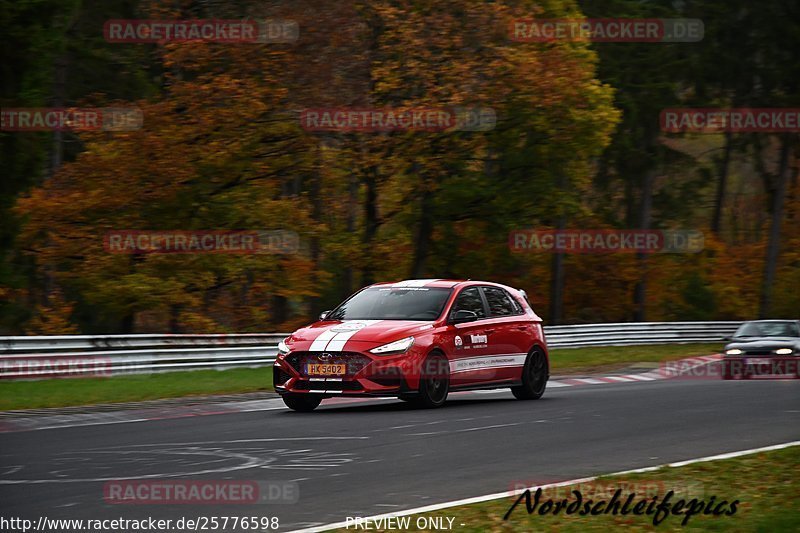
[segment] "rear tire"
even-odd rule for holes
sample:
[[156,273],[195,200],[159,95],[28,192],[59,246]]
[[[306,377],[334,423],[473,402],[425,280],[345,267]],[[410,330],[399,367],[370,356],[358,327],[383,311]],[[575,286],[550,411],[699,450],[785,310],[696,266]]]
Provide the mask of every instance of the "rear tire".
[[295,411],[302,412],[311,412],[317,407],[318,407],[322,400],[322,396],[307,394],[284,394],[282,398],[287,407]]
[[524,400],[535,400],[541,398],[545,391],[547,381],[549,377],[549,370],[547,360],[544,354],[539,348],[535,348],[527,357],[522,373],[522,385],[511,388],[512,393],[517,399]]
[[420,378],[419,393],[412,397],[401,398],[412,403],[418,407],[425,408],[434,408],[441,407],[446,401],[449,391],[449,361],[443,354],[435,353],[428,356],[423,365]]

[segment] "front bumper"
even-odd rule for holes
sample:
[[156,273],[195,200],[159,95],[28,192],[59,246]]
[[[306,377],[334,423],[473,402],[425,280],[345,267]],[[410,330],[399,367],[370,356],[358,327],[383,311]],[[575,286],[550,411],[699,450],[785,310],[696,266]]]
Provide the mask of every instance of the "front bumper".
[[[321,394],[327,396],[395,396],[417,390],[418,386],[417,356],[413,352],[392,356],[376,356],[368,353],[351,351],[331,353],[328,358],[321,358],[323,352],[304,352],[300,351],[278,356],[273,369],[273,386],[278,394]],[[346,374],[337,376],[326,376],[308,375],[306,365],[319,363],[330,364],[345,364]]]

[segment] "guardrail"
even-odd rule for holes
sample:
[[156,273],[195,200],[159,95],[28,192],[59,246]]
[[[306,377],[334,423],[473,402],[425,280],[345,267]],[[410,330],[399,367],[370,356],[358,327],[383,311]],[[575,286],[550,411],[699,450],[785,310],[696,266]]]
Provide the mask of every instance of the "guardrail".
[[[152,335],[52,336],[22,336],[0,337],[0,378],[6,379],[47,378],[78,375],[107,376],[134,373],[147,373],[210,368],[221,370],[238,367],[256,367],[273,364],[277,351],[277,343],[289,334],[283,333],[259,334]],[[558,326],[545,326],[545,332],[549,348],[574,348],[592,346],[620,346],[652,344],[706,342],[720,342],[735,331],[742,322],[662,322],[595,324]]]
[[649,344],[687,343],[702,342],[720,342],[727,336],[731,336],[743,322],[737,321],[715,321],[711,322],[663,322],[619,323],[553,326],[544,326],[549,348],[572,348],[594,346],[621,346]]

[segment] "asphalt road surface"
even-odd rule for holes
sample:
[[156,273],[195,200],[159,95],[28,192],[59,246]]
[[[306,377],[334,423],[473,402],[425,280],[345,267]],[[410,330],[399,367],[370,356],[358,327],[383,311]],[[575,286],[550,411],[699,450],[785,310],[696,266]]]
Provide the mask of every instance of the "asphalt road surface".
[[[666,380],[549,389],[541,401],[515,401],[509,392],[454,394],[443,409],[418,411],[395,399],[323,405],[314,413],[295,413],[280,407],[277,400],[260,404],[263,410],[171,419],[108,423],[99,418],[96,425],[0,433],[0,505],[3,517],[47,518],[165,518],[228,516],[277,516],[283,531],[340,521],[349,516],[368,516],[508,490],[518,483],[536,484],[612,472],[799,440],[800,436],[800,380],[742,382]],[[296,503],[236,505],[124,505],[107,503],[103,496],[106,483],[117,479],[160,481],[176,479],[286,482],[300,490]]]

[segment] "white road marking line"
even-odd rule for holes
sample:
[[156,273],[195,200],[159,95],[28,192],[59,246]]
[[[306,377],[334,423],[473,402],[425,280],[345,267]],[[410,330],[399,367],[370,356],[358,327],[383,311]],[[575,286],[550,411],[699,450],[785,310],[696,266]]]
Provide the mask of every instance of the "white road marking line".
[[516,422],[518,423],[501,424],[470,428],[456,430],[446,431],[431,432],[419,433],[412,433],[408,436],[418,436],[441,435],[449,435],[459,433],[477,431],[483,430],[500,428],[520,425],[523,423]]
[[579,381],[586,384],[603,384],[606,382],[595,379],[589,378],[575,378],[576,381]]
[[[500,499],[521,494],[527,489],[520,489],[515,491],[507,491],[420,507],[406,510],[367,517],[363,520],[376,520],[410,515],[437,511],[443,509]],[[800,445],[800,440],[787,443],[699,458],[683,461],[606,474],[601,476],[616,476],[654,471],[666,467],[678,467],[697,463],[731,458],[763,452],[778,450]],[[344,528],[348,525],[346,521],[290,531],[290,533],[316,533],[339,528]],[[543,489],[566,486],[594,481],[600,476],[592,476],[583,478],[569,480],[538,486]]]
[[134,419],[130,420],[105,421],[95,422],[90,422],[65,425],[57,425],[34,428],[26,429],[20,429],[20,431],[33,431],[77,427],[116,424],[136,422],[151,421],[151,419]]
[[604,379],[616,381],[621,382],[626,382],[637,381],[627,377],[621,376],[605,376]]

